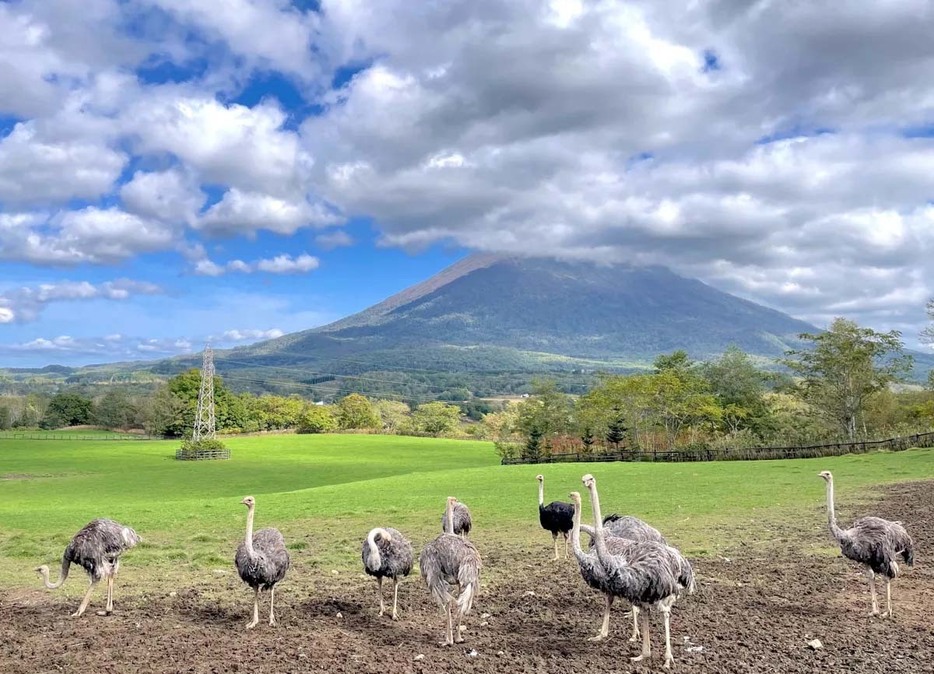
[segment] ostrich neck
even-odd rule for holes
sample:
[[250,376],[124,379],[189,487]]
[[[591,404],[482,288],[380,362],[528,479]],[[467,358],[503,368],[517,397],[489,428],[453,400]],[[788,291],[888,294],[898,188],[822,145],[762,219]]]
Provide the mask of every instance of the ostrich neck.
[[250,506],[248,511],[245,542],[245,546],[248,554],[251,558],[255,556],[255,551],[253,545],[254,513],[254,507]]
[[42,568],[41,571],[45,587],[49,589],[58,589],[64,582],[67,575],[64,571],[60,571],[59,578],[56,582],[52,583],[49,576],[49,572],[47,568]]
[[607,549],[606,544],[598,493],[594,482],[588,488],[590,495],[591,502],[594,520],[594,533],[595,545],[599,559],[605,564],[608,560],[610,555]]
[[827,497],[828,521],[830,529],[835,538],[840,539],[843,537],[843,532],[838,525],[835,514],[834,497],[834,490],[832,478],[827,481],[826,493]]
[[369,534],[367,538],[367,542],[370,554],[369,567],[374,570],[381,568],[381,555],[378,547],[375,541],[375,538],[379,530],[374,528]]
[[538,494],[538,502],[540,507],[544,505],[543,481],[539,481]]
[[572,503],[574,507],[573,518],[573,524],[571,534],[572,549],[575,555],[580,560],[584,555],[580,542],[581,522],[581,506],[580,502],[576,501]]
[[453,520],[454,514],[454,510],[453,503],[448,502],[447,506],[445,528],[445,533],[454,535],[454,524]]

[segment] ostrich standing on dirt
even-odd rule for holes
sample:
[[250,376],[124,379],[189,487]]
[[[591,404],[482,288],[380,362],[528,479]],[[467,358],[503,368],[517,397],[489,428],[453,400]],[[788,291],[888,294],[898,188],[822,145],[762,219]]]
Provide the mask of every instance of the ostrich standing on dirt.
[[103,578],[107,578],[107,595],[106,610],[98,611],[98,615],[110,615],[113,611],[113,588],[115,577],[119,569],[119,558],[122,553],[138,544],[141,540],[134,530],[110,519],[95,519],[78,531],[64,551],[59,578],[56,582],[52,583],[49,577],[49,567],[45,565],[40,566],[35,569],[41,576],[47,589],[56,589],[62,586],[68,576],[70,565],[74,563],[84,568],[89,575],[90,585],[78,609],[70,617],[79,617],[85,612],[96,584]]
[[[472,520],[470,512],[467,506],[460,502],[456,502],[453,511],[453,533],[460,536],[466,540],[472,528]],[[442,532],[448,532],[449,528],[448,523],[448,518],[452,517],[450,510],[446,510],[441,519]]]
[[[629,515],[623,516],[613,513],[602,518],[605,533],[610,543],[615,539],[622,539],[626,541],[650,541],[667,545],[667,541],[658,530],[640,519]],[[603,624],[598,635],[590,640],[598,640],[608,637],[610,609],[614,599],[612,593],[606,593],[606,606]],[[633,628],[629,641],[636,641],[641,634],[639,626],[639,609],[634,603],[631,607],[631,614],[633,621]],[[581,529],[591,537],[589,546],[592,550],[595,545],[595,533],[593,527],[581,524]]]
[[670,615],[671,607],[683,591],[694,592],[693,570],[689,562],[673,547],[653,541],[629,541],[617,539],[626,549],[616,551],[609,548],[602,521],[595,479],[589,474],[582,477],[583,484],[589,489],[594,518],[595,544],[598,558],[608,578],[608,589],[616,596],[621,596],[640,609],[643,645],[641,654],[631,660],[637,662],[651,656],[648,611],[655,609],[662,613],[664,622],[666,647],[664,668],[670,668],[673,658],[670,639]]
[[829,471],[824,471],[818,474],[826,483],[828,517],[831,533],[837,541],[844,556],[865,566],[870,586],[872,606],[871,616],[878,615],[879,610],[875,585],[875,574],[880,574],[886,577],[886,593],[887,609],[880,617],[892,617],[891,590],[891,582],[898,574],[897,556],[901,556],[906,564],[913,565],[913,541],[901,523],[895,522],[872,516],[862,518],[856,521],[851,528],[843,530],[837,524],[835,515],[833,477]]
[[[419,557],[420,570],[433,598],[446,613],[447,621],[444,645],[451,645],[465,641],[460,634],[460,621],[471,609],[473,599],[479,588],[479,575],[481,567],[481,559],[476,547],[470,542],[454,533],[452,522],[456,520],[453,516],[456,502],[456,497],[448,497],[445,521],[447,530],[425,546]],[[457,585],[457,596],[452,595],[452,588]],[[457,626],[455,638],[453,625]],[[452,604],[455,612],[452,618]]]
[[543,529],[551,532],[554,544],[554,561],[559,559],[557,538],[559,533],[563,536],[565,544],[565,559],[568,555],[568,536],[573,524],[573,506],[569,503],[558,501],[554,501],[545,506],[544,502],[543,475],[539,474],[536,478],[538,482],[538,498],[540,523]]
[[392,619],[397,620],[398,586],[401,578],[409,574],[413,564],[413,553],[411,544],[397,529],[388,528],[375,528],[370,531],[363,543],[361,554],[365,572],[377,578],[380,605],[379,616],[384,615],[385,609],[382,592],[382,584],[384,576],[393,580],[393,592]]
[[246,531],[245,537],[236,550],[235,565],[242,580],[254,590],[254,608],[252,621],[247,625],[247,630],[255,627],[259,621],[258,601],[260,591],[267,588],[270,592],[270,602],[269,625],[275,625],[274,608],[274,595],[275,585],[284,579],[290,564],[290,558],[282,535],[276,528],[265,528],[253,533],[255,506],[255,498],[248,495],[240,502],[248,507]]

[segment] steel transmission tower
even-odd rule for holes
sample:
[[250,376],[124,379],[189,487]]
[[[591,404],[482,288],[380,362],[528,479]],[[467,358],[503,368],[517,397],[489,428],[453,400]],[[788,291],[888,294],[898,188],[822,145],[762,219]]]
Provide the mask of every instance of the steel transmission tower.
[[216,439],[216,426],[214,392],[214,382],[215,370],[213,360],[213,352],[210,346],[206,346],[203,355],[203,363],[201,371],[201,378],[196,417],[193,430],[192,439],[195,443],[204,439]]

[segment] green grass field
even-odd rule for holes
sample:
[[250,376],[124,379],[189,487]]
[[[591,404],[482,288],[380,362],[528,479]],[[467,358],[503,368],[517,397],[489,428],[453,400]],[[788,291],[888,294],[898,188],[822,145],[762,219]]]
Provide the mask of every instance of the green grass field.
[[[490,443],[391,436],[347,435],[308,436],[279,435],[228,440],[233,455],[230,461],[184,462],[174,460],[175,441],[124,441],[0,440],[0,589],[38,586],[32,568],[41,562],[55,564],[73,533],[92,518],[106,516],[135,527],[145,542],[126,556],[123,572],[143,584],[204,576],[213,569],[232,569],[232,554],[245,525],[246,510],[238,501],[249,493],[257,499],[257,527],[277,526],[287,537],[296,567],[325,572],[358,569],[360,541],[371,526],[391,525],[408,533],[417,547],[437,534],[445,496],[454,494],[472,508],[476,532],[473,538],[485,553],[496,549],[502,554],[548,553],[552,539],[538,526],[536,473],[545,473],[546,503],[581,489],[580,476],[591,471],[597,478],[604,510],[632,513],[651,521],[688,554],[702,556],[770,541],[793,532],[813,533],[812,551],[832,551],[824,520],[824,484],[816,475],[822,468],[835,471],[839,517],[845,520],[860,513],[856,506],[873,496],[869,486],[934,476],[934,450],[923,450],[798,461],[723,462],[695,464],[574,464],[503,467]],[[67,585],[77,594],[84,582]]]

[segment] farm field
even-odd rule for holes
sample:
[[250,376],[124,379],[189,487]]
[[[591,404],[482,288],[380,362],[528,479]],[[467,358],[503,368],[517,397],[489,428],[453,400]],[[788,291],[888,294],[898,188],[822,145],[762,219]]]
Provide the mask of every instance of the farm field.
[[[934,640],[929,629],[934,577],[924,560],[934,540],[934,485],[934,450],[915,450],[814,460],[675,464],[574,464],[501,467],[490,443],[367,435],[282,436],[230,439],[230,462],[176,462],[173,442],[121,441],[0,440],[0,631],[0,672],[218,672],[653,671],[661,668],[661,641],[653,631],[653,662],[630,665],[628,657],[636,654],[622,609],[615,609],[609,642],[589,643],[600,621],[602,599],[584,586],[573,559],[551,562],[551,537],[538,526],[536,473],[545,474],[545,500],[565,499],[587,471],[597,476],[604,510],[635,514],[657,525],[695,564],[700,591],[678,603],[671,623],[676,670],[694,672],[905,671],[924,671],[934,657]],[[476,523],[473,538],[484,559],[481,592],[467,621],[466,643],[446,650],[437,645],[444,624],[416,572],[400,589],[401,621],[395,622],[376,617],[375,582],[363,576],[359,558],[361,541],[369,527],[389,524],[407,533],[417,549],[437,534],[445,497],[451,493],[469,505]],[[822,468],[835,472],[840,523],[870,512],[906,522],[918,545],[918,563],[894,584],[895,620],[869,619],[867,583],[855,567],[841,557],[826,528]],[[60,591],[46,591],[32,569],[41,562],[56,567],[66,544],[83,523],[104,515],[135,527],[145,541],[125,555],[115,591],[116,613],[108,618],[93,615],[105,596],[99,589],[83,618],[69,619],[87,585],[79,568]],[[277,594],[278,626],[244,632],[252,597],[233,569],[232,554],[244,530],[246,510],[238,501],[249,493],[257,498],[256,527],[277,526],[286,537],[294,565]],[[806,646],[815,636],[825,645],[816,652]]]

